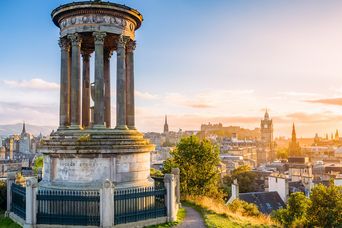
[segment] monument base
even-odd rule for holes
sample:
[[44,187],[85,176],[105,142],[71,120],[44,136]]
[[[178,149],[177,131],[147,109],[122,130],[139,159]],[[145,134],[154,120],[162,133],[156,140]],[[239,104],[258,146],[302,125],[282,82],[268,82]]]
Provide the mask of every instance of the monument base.
[[129,188],[153,186],[153,181],[150,177],[150,152],[155,148],[148,141],[144,139],[142,134],[135,130],[95,129],[88,130],[59,130],[54,133],[49,140],[45,140],[40,150],[44,155],[44,161],[43,178],[39,185],[44,188],[67,189],[99,189],[105,180],[110,180],[115,186],[115,188]]

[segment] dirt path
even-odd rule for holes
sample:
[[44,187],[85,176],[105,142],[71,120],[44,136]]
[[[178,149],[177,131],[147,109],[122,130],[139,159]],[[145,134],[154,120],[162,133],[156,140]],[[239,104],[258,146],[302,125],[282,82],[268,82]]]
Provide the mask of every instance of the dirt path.
[[186,216],[184,220],[180,225],[176,226],[176,228],[205,228],[204,222],[200,214],[194,209],[190,207],[184,206],[184,208],[186,211]]

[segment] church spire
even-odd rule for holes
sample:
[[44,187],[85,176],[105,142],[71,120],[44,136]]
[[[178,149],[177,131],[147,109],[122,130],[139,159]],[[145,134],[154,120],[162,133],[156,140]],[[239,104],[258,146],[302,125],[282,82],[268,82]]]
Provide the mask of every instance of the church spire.
[[22,134],[22,135],[26,133],[26,130],[25,121],[23,121],[23,126],[21,134]]
[[292,135],[292,143],[296,143],[296,135],[295,126],[293,122]]
[[264,114],[264,119],[269,119],[269,116],[267,108],[266,107],[265,116]]
[[168,133],[169,131],[169,129],[167,121],[167,115],[165,115],[165,119],[164,128],[164,133]]

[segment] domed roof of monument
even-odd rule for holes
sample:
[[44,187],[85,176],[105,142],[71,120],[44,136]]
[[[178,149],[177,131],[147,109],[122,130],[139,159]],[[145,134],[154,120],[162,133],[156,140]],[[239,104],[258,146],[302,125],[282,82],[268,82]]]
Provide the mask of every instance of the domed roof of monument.
[[60,21],[64,18],[70,16],[82,15],[91,13],[98,14],[104,14],[121,15],[128,18],[133,19],[136,24],[135,30],[141,26],[141,22],[143,21],[143,17],[140,12],[135,9],[128,7],[128,6],[111,2],[104,2],[100,0],[95,0],[93,1],[86,1],[74,2],[62,5],[53,10],[51,14],[52,19],[54,23],[57,27],[60,27]]

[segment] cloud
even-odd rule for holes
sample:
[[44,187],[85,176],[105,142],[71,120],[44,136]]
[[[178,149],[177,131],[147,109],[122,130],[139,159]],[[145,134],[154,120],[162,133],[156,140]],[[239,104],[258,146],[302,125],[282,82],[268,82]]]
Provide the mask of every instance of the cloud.
[[169,93],[164,96],[165,103],[176,105],[197,109],[204,109],[222,107],[226,105],[228,101],[236,101],[236,99],[241,99],[242,94],[246,98],[254,93],[254,90],[219,90],[211,89],[213,90],[208,90],[193,94]]
[[7,85],[12,88],[33,89],[36,90],[54,90],[59,89],[59,84],[53,82],[49,82],[39,78],[34,78],[30,80],[3,80],[4,84]]
[[150,92],[144,92],[136,90],[135,91],[135,95],[138,99],[139,98],[147,100],[155,100],[159,98],[159,95],[148,93]]
[[329,98],[327,99],[310,100],[306,100],[306,102],[314,103],[318,103],[332,105],[337,105],[341,106],[342,104],[342,98]]
[[288,91],[286,92],[279,92],[278,94],[287,96],[300,97],[312,97],[319,96],[319,94],[315,93],[298,92],[294,91]]
[[33,124],[40,125],[56,125],[58,122],[58,105],[54,104],[29,104],[18,102],[4,102],[0,101],[0,123],[3,124],[16,123],[21,122],[24,120]]

